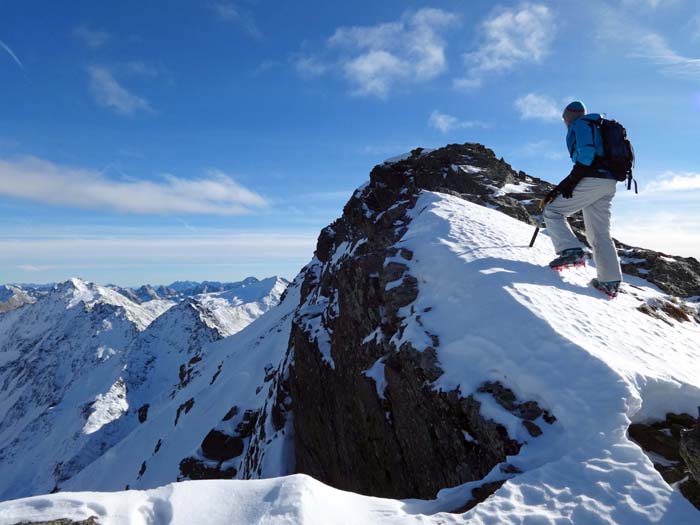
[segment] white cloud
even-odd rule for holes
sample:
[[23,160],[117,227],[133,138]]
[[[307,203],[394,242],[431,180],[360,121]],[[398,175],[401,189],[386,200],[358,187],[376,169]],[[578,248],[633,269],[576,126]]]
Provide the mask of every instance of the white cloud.
[[553,99],[549,97],[532,93],[516,98],[515,106],[523,120],[533,119],[547,122],[560,121],[561,119],[562,111],[557,102]]
[[647,7],[653,9],[660,7],[667,7],[678,4],[677,0],[622,0],[623,4],[633,8],[643,7]]
[[614,237],[625,243],[659,251],[671,255],[700,258],[700,218],[697,214],[665,212],[653,213],[639,213],[639,204],[634,208],[638,211],[633,215],[619,216],[613,215],[613,223],[612,232]]
[[[195,234],[153,236],[149,235],[111,235],[103,237],[92,235],[83,237],[76,235],[71,238],[11,239],[0,238],[0,263],[10,263],[18,259],[40,259],[42,263],[14,265],[26,271],[42,271],[46,269],[45,263],[55,265],[86,263],[97,264],[103,263],[122,264],[132,263],[147,264],[144,260],[165,262],[169,264],[195,263],[212,258],[220,263],[227,258],[260,258],[271,256],[311,257],[318,232],[218,231],[201,229]],[[144,259],[146,253],[153,255]]]
[[464,56],[468,69],[466,77],[455,81],[455,87],[478,87],[485,75],[510,71],[524,63],[540,63],[549,53],[556,31],[554,16],[550,9],[542,4],[523,3],[517,8],[501,10],[481,24],[484,35],[483,42],[477,50]]
[[40,272],[44,271],[48,268],[44,266],[26,265],[18,265],[17,268],[23,271],[28,272]]
[[10,56],[17,65],[22,69],[24,69],[24,67],[22,63],[15,54],[10,47],[5,44],[4,42],[0,41],[0,48],[4,49]]
[[411,69],[408,63],[389,52],[381,50],[373,50],[359,56],[346,63],[344,67],[346,76],[357,86],[354,94],[363,95],[376,95],[381,97],[386,96],[394,83],[407,78]]
[[673,49],[664,36],[633,20],[627,12],[606,6],[600,8],[598,18],[600,22],[598,28],[599,40],[604,40],[607,48],[611,42],[615,49],[619,48],[629,58],[645,60],[659,67],[659,71],[664,74],[696,80],[700,79],[700,58],[685,56]]
[[312,56],[298,56],[293,61],[294,66],[298,73],[304,77],[309,78],[321,76],[327,72],[329,68],[329,66],[316,57]]
[[457,15],[437,8],[424,8],[414,12],[406,12],[396,21],[370,26],[339,27],[328,40],[326,54],[332,57],[322,60],[315,56],[311,62],[307,57],[296,68],[303,73],[311,71],[320,74],[332,68],[338,68],[351,84],[355,95],[385,97],[398,85],[405,83],[424,82],[432,79],[443,73],[448,68],[445,53],[446,44],[442,34],[458,22]]
[[700,78],[700,58],[692,58],[681,55],[672,49],[665,39],[661,35],[654,33],[648,33],[638,38],[635,48],[629,55],[634,58],[644,58],[662,67],[662,71],[668,74],[693,78]]
[[97,103],[102,106],[124,115],[131,115],[139,111],[152,111],[150,104],[146,99],[130,92],[117,81],[113,74],[108,68],[99,66],[92,66],[88,68],[88,73],[90,80],[90,88]]
[[648,184],[644,189],[647,192],[683,192],[700,190],[700,173],[684,172],[675,172],[669,171],[664,173],[659,177]]
[[250,36],[257,39],[261,39],[263,35],[250,11],[237,5],[232,2],[221,1],[210,4],[210,8],[217,16],[221,20],[225,22],[234,24]]
[[161,75],[162,68],[139,60],[132,60],[119,65],[119,70],[128,75],[150,78],[155,78]]
[[261,230],[250,231],[198,228],[198,232],[178,231],[151,227],[125,233],[118,228],[96,234],[93,227],[79,227],[67,235],[65,231],[54,232],[47,228],[41,230],[42,237],[12,238],[0,233],[0,273],[6,282],[47,281],[61,281],[76,275],[103,283],[116,282],[121,284],[166,283],[178,279],[236,280],[252,274],[260,276],[276,274],[291,277],[312,257],[318,234],[318,229],[277,231]]
[[486,125],[479,121],[464,121],[452,115],[447,114],[435,110],[431,114],[428,120],[428,125],[444,133],[448,133],[453,130],[478,127],[486,127]]
[[79,26],[73,31],[73,35],[79,39],[88,47],[93,49],[97,49],[101,47],[109,40],[110,36],[106,31],[97,29],[91,29],[85,26]]
[[25,157],[13,160],[0,160],[0,195],[31,200],[44,203],[129,213],[152,214],[200,214],[231,215],[244,214],[268,204],[264,198],[240,185],[235,180],[218,170],[209,170],[204,177],[197,179],[185,179],[166,174],[158,181],[131,179],[113,180],[98,171],[61,166],[33,157]]

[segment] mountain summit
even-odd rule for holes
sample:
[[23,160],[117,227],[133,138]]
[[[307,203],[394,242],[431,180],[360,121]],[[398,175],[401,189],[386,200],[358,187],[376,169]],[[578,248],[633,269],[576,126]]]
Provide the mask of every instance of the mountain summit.
[[[305,474],[335,488],[371,496],[432,500],[395,502],[342,493],[300,475],[243,485],[239,482],[207,482],[219,498],[187,501],[181,485],[111,497],[70,494],[85,503],[68,515],[85,520],[96,507],[108,519],[132,496],[143,516],[161,515],[157,509],[214,516],[209,523],[288,516],[290,520],[333,524],[346,522],[326,500],[357,510],[355,523],[606,524],[697,523],[700,487],[693,477],[691,435],[700,394],[700,313],[692,297],[699,284],[699,262],[619,244],[627,273],[621,295],[612,302],[587,285],[595,271],[586,267],[559,274],[546,267],[554,252],[546,234],[528,249],[539,198],[552,186],[513,169],[484,146],[464,143],[432,151],[418,150],[373,168],[369,182],[356,190],[346,205],[342,217],[321,232],[313,258],[286,289],[280,304],[235,335],[202,346],[182,368],[182,382],[109,450],[60,483],[59,490],[151,489],[177,480],[244,479]],[[0,504],[0,516],[22,517],[37,499]],[[44,499],[66,514],[68,499],[58,494]],[[128,422],[142,416],[131,402],[120,418]],[[205,485],[184,485],[199,495]],[[41,517],[56,517],[58,511],[46,510]]]

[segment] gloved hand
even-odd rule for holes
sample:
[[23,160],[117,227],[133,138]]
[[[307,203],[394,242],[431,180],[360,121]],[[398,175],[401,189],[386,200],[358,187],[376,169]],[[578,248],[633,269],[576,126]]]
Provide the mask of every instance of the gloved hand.
[[570,175],[563,180],[558,184],[557,189],[563,198],[568,199],[572,197],[574,189],[580,180]]
[[577,162],[574,166],[570,174],[558,184],[557,188],[562,197],[567,199],[572,197],[575,188],[582,178],[588,174],[593,168],[584,165]]
[[542,203],[541,204],[541,208],[554,201],[559,194],[559,189],[556,187],[548,193],[543,199]]

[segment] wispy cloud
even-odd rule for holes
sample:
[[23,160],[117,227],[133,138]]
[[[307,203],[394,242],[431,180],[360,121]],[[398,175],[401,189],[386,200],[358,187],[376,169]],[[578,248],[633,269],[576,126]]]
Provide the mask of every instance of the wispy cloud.
[[565,158],[565,154],[563,152],[563,146],[559,149],[554,146],[550,140],[541,140],[527,143],[514,152],[517,154],[528,157],[543,157],[550,160],[560,160]]
[[215,13],[218,18],[224,22],[233,24],[243,31],[251,37],[259,40],[263,35],[257,24],[253,15],[249,10],[232,2],[224,1],[217,1],[209,5],[210,9]]
[[440,111],[434,110],[431,114],[428,120],[428,125],[444,133],[448,133],[454,130],[479,127],[487,127],[484,123],[479,121],[471,120],[466,121],[452,115],[439,112]]
[[498,9],[494,15],[482,23],[483,41],[476,51],[464,55],[467,71],[466,77],[454,80],[454,85],[459,88],[470,88],[479,87],[486,75],[510,71],[524,63],[541,63],[549,53],[556,33],[555,17],[549,7],[542,4],[524,3],[513,9]]
[[129,233],[115,231],[97,235],[78,231],[69,237],[63,235],[53,236],[49,230],[40,238],[9,238],[0,234],[0,274],[8,282],[37,281],[60,281],[76,275],[102,282],[116,282],[122,284],[165,283],[177,279],[205,279],[228,280],[253,274],[258,276],[276,274],[291,277],[313,256],[318,230],[291,230],[285,231],[253,230],[249,231],[199,228],[197,232],[189,232],[178,226],[177,231],[151,228]]
[[320,59],[318,57],[306,55],[299,55],[294,57],[293,62],[294,67],[300,75],[306,78],[310,78],[322,76],[324,74],[330,69],[330,65],[324,62]]
[[[670,255],[678,255],[688,257],[694,257],[700,261],[700,217],[696,214],[685,212],[652,212],[643,214],[637,213],[625,216],[613,215],[613,223],[612,232],[615,237],[626,243],[660,251]],[[639,210],[639,204],[634,209]]]
[[101,47],[110,39],[110,35],[106,31],[99,29],[92,29],[86,26],[82,25],[73,30],[73,35],[84,43],[88,47],[92,49],[97,49]]
[[266,206],[267,202],[262,196],[242,186],[229,176],[218,170],[209,170],[204,177],[189,179],[166,175],[157,180],[128,179],[114,180],[97,171],[63,166],[33,157],[25,157],[13,160],[0,160],[0,195],[52,204],[127,213],[150,214],[193,214],[236,215],[248,213],[255,209]]
[[141,111],[150,112],[152,109],[148,101],[144,98],[130,92],[118,82],[110,69],[102,66],[91,66],[87,68],[90,84],[90,88],[97,103],[102,106],[122,115],[132,115],[137,112]]
[[158,254],[152,258],[171,263],[194,262],[215,256],[219,262],[226,257],[240,258],[243,253],[251,257],[263,257],[270,255],[311,256],[318,232],[225,231],[199,229],[195,235],[189,234],[154,236],[131,236],[111,235],[103,237],[89,236],[85,237],[29,239],[14,240],[0,238],[0,263],[24,257],[29,259],[41,257],[43,262],[22,264],[25,269],[41,270],[46,259],[61,263],[77,259],[84,261],[101,262],[111,262],[144,261],[143,253]]
[[612,43],[625,54],[627,58],[644,60],[659,67],[659,72],[668,75],[696,80],[700,79],[700,57],[690,57],[677,52],[668,42],[666,38],[643,24],[634,21],[625,10],[619,10],[609,6],[601,6],[599,10],[598,40],[608,45]]
[[24,67],[22,63],[8,45],[1,41],[0,42],[0,48],[4,49],[19,67],[24,70]]
[[553,99],[547,96],[534,93],[530,93],[516,99],[514,104],[520,115],[523,120],[533,119],[548,122],[553,122],[561,120],[562,111],[559,103]]
[[654,32],[639,36],[633,49],[629,55],[632,58],[637,58],[646,59],[657,65],[661,66],[662,72],[668,74],[696,79],[700,78],[700,58],[694,58],[683,56],[672,49],[664,37]]
[[647,8],[655,9],[659,7],[667,7],[672,6],[677,4],[679,2],[676,0],[622,0],[623,4],[632,8],[646,7]]
[[24,264],[19,264],[21,265],[17,265],[17,268],[23,271],[28,272],[40,272],[44,271],[48,269],[48,267],[44,266],[39,266]]
[[328,40],[324,58],[306,54],[296,61],[295,66],[301,74],[319,75],[331,70],[339,70],[350,84],[354,95],[385,98],[397,85],[428,81],[443,73],[448,68],[445,53],[446,44],[442,34],[458,23],[458,15],[436,8],[424,8],[417,11],[406,12],[396,21],[369,26],[339,27]]
[[668,171],[646,185],[645,192],[681,192],[696,191],[700,190],[700,173],[684,172],[678,172]]
[[163,67],[157,66],[138,60],[132,60],[120,64],[119,68],[124,74],[141,77],[150,78],[155,78],[161,75]]

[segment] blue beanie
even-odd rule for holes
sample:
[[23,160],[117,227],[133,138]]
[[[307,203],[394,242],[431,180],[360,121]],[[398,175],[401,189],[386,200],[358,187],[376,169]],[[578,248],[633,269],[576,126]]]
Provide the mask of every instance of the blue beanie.
[[566,106],[562,115],[563,120],[564,120],[568,126],[580,117],[585,115],[587,111],[585,105],[580,101],[574,101]]

